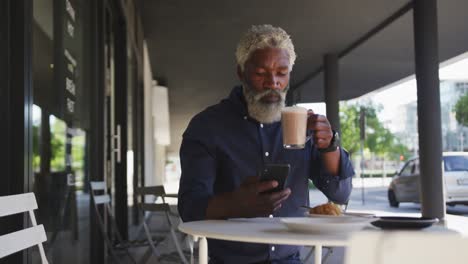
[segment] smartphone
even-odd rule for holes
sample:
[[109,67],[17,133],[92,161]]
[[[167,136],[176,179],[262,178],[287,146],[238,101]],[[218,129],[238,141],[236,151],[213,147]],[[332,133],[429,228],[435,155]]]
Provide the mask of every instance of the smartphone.
[[274,180],[278,182],[278,186],[276,188],[263,192],[264,193],[271,193],[281,191],[284,189],[287,177],[288,177],[290,170],[290,165],[288,164],[266,164],[260,173],[260,181],[267,181]]

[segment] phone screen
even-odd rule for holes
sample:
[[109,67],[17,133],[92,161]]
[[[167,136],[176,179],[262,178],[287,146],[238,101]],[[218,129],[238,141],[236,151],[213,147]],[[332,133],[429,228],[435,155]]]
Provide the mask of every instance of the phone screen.
[[290,169],[290,165],[288,164],[266,164],[262,170],[260,176],[260,181],[267,181],[274,180],[278,182],[278,186],[276,188],[269,190],[263,193],[268,193],[277,192],[283,190],[285,186],[286,180],[289,174]]

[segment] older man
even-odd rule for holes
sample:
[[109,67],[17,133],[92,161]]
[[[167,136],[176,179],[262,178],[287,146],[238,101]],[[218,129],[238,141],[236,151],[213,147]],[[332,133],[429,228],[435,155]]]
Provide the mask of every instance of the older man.
[[[331,200],[341,204],[347,202],[351,191],[351,178],[354,173],[347,153],[337,145],[337,134],[332,130],[326,116],[309,114],[308,129],[314,131],[313,143],[300,150],[285,150],[282,143],[281,112],[289,86],[290,73],[296,57],[293,44],[288,34],[282,29],[268,25],[252,26],[241,39],[236,50],[237,74],[242,84],[234,88],[228,98],[196,115],[191,121],[184,134],[180,154],[182,169],[179,193],[179,211],[183,221],[191,221],[207,219],[224,219],[236,217],[283,216],[301,216],[300,206],[309,205],[308,178]],[[215,240],[209,240],[209,249],[210,263],[300,263],[299,254],[299,247],[243,243]],[[268,163],[289,163],[291,167],[286,189],[273,193],[263,192],[278,186],[276,181],[258,182],[257,171]]]

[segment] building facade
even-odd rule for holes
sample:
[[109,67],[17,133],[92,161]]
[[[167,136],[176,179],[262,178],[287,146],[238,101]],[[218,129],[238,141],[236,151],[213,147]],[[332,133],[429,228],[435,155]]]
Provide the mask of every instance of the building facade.
[[[454,107],[460,97],[464,95],[468,94],[468,81],[441,80],[440,85],[441,118],[442,142],[443,151],[468,151],[468,127],[465,127],[458,123],[455,117],[456,113]],[[418,131],[417,108],[417,102],[415,101],[400,106],[392,119],[392,130],[409,149],[413,151],[416,156],[418,152]]]
[[[143,31],[135,2],[130,0],[0,0],[0,81],[0,120],[2,127],[0,134],[1,153],[0,158],[1,175],[0,196],[34,191],[39,209],[35,211],[39,224],[44,224],[48,241],[44,244],[49,263],[105,263],[106,256],[102,235],[98,228],[94,207],[90,199],[89,181],[105,181],[112,198],[112,209],[116,217],[119,231],[127,238],[129,225],[140,221],[136,208],[128,205],[138,203],[138,197],[129,188],[144,185],[145,177],[145,152],[144,97]],[[1,234],[25,228],[29,224],[22,215],[0,219]],[[34,248],[2,259],[2,263],[39,263],[38,252]]]
[[464,151],[468,150],[468,127],[465,127],[458,123],[455,117],[456,115],[454,108],[459,98],[464,95],[468,94],[468,82],[464,81],[441,81],[440,88],[441,97],[442,131],[443,139],[443,147],[444,151]]

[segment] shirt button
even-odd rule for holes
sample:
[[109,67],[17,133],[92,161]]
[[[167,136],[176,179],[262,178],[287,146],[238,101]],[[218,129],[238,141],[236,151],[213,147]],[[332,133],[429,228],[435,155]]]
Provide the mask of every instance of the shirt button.
[[263,124],[260,124],[260,127],[263,128]]
[[265,152],[265,156],[268,157],[269,156],[269,152]]
[[247,120],[247,116],[244,116],[244,120]]
[[271,248],[271,251],[275,251],[275,247],[273,245]]

